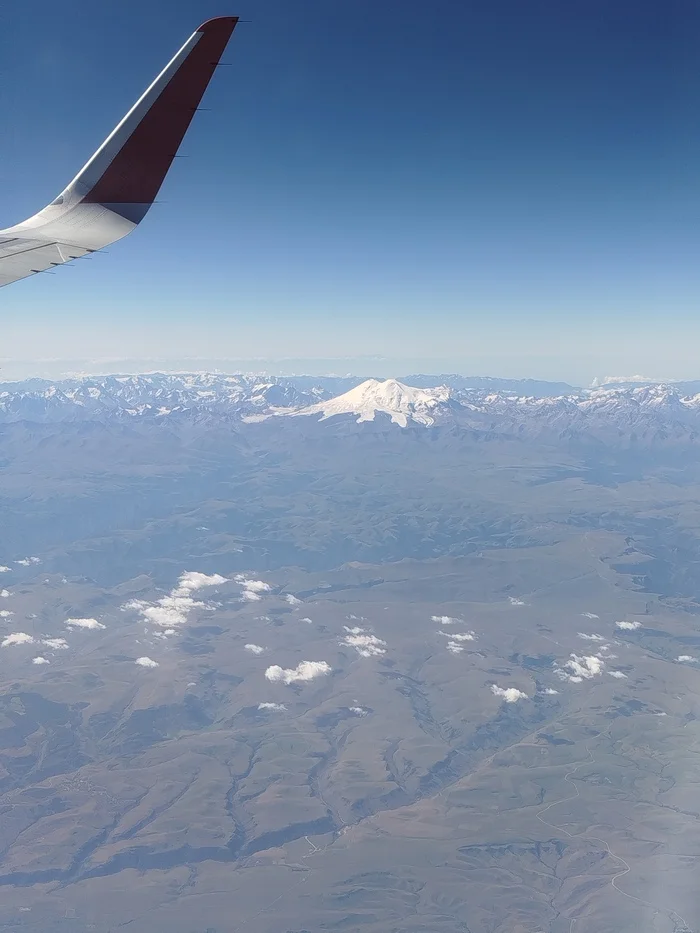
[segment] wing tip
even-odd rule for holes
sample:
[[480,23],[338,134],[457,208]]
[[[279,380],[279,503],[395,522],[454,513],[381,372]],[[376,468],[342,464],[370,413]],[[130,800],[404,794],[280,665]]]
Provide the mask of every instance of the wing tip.
[[201,24],[196,30],[197,33],[218,31],[227,28],[233,30],[239,20],[239,16],[218,16],[210,19]]

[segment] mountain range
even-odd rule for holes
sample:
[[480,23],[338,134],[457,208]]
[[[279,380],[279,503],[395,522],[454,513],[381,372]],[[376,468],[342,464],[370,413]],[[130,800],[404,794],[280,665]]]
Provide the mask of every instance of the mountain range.
[[493,435],[527,437],[560,441],[586,439],[613,445],[696,444],[700,425],[700,384],[620,384],[589,389],[570,387],[562,394],[562,384],[537,383],[493,379],[471,380],[482,385],[466,385],[467,377],[416,375],[400,380],[383,380],[333,376],[273,378],[256,375],[205,373],[156,373],[147,375],[99,376],[53,382],[34,380],[0,385],[0,423],[51,423],[97,421],[164,422],[173,425],[194,420],[236,423],[241,431],[250,424],[302,416],[322,421],[386,422],[398,428],[457,428]]

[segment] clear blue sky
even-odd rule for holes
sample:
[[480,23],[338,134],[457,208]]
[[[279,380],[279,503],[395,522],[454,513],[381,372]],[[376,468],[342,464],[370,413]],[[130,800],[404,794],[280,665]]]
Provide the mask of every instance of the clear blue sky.
[[631,371],[667,377],[700,376],[700,6],[695,0],[490,0],[417,3],[412,0],[304,0],[106,0],[100,3],[34,0],[0,11],[1,227],[19,221],[55,197],[196,25],[213,14],[234,13],[253,21],[239,26],[205,100],[211,112],[198,114],[156,205],[139,230],[105,254],[1,290],[0,358],[29,358],[362,356],[443,360],[453,368],[496,375],[532,375],[576,380]]

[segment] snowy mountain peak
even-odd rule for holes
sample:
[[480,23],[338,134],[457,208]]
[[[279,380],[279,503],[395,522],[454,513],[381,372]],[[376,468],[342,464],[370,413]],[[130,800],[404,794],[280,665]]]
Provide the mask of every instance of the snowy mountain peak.
[[377,412],[388,414],[393,422],[405,428],[410,420],[426,425],[433,425],[436,408],[450,399],[450,390],[445,387],[422,389],[406,385],[394,379],[384,380],[368,379],[346,393],[303,409],[296,414],[303,415],[322,414],[321,420],[344,414],[357,415],[357,422],[373,421]]

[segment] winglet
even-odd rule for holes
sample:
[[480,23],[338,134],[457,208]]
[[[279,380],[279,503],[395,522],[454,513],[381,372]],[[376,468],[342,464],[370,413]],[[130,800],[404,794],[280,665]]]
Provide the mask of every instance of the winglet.
[[78,189],[85,203],[98,203],[138,224],[155,199],[237,22],[239,17],[218,17],[202,24],[192,35],[70,185]]

